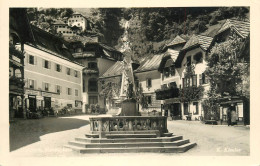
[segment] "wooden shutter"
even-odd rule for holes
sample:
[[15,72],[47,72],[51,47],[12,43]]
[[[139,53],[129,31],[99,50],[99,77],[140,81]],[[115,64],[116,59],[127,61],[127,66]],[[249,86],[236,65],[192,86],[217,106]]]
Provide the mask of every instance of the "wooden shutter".
[[45,60],[43,58],[42,60],[42,65],[43,69],[45,66],[44,63],[45,65]]
[[199,84],[202,85],[202,74],[199,74]]
[[34,56],[34,64],[37,65],[37,58],[38,57]]
[[51,69],[51,61],[48,61],[48,68]]
[[34,89],[38,90],[36,89],[38,89],[37,85],[37,81],[35,79],[34,81]]

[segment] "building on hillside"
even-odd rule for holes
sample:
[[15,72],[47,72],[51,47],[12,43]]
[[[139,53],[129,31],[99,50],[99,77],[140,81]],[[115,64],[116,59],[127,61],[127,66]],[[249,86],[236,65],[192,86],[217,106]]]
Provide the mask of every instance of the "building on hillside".
[[71,17],[68,20],[68,24],[70,27],[77,26],[75,27],[80,27],[82,32],[83,31],[84,31],[88,29],[91,29],[91,25],[89,21],[88,21],[86,17],[81,14],[77,12],[73,13]]
[[[231,19],[227,19],[218,31],[215,37],[217,43],[219,43],[227,41],[229,37],[233,37],[235,36],[239,39],[244,43],[241,47],[242,52],[241,53],[241,57],[240,55],[237,59],[238,63],[245,64],[243,65],[248,65],[250,62],[250,22],[248,21],[240,21]],[[250,124],[250,103],[249,99],[244,96],[232,96],[228,94],[227,94],[220,99],[220,120],[222,124],[226,124],[228,120],[227,117],[228,110],[234,110],[235,112],[234,116],[235,115],[237,119],[237,123],[240,124]],[[246,84],[249,85],[250,76],[249,75],[244,79],[242,84]]]
[[66,106],[73,108],[76,111],[82,111],[82,71],[84,66],[74,61],[74,59],[70,52],[68,48],[68,43],[58,37],[40,29],[36,27],[32,26],[32,32],[34,41],[25,44],[24,48],[25,52],[25,62],[24,66],[25,70],[25,97],[26,107],[31,111],[35,111],[39,108],[48,108],[48,109],[52,108],[57,111],[61,109]]
[[57,20],[57,21],[52,24],[52,25],[56,31],[56,33],[61,34],[62,36],[65,40],[68,39],[72,39],[74,35],[75,37],[79,32],[71,27],[67,24],[60,20]]
[[158,70],[163,54],[158,54],[160,55],[154,55],[147,57],[145,61],[135,70],[134,71],[135,76],[137,79],[138,85],[142,88],[144,96],[145,96],[147,104],[146,108],[142,108],[138,111],[143,115],[161,115],[161,101],[156,99],[156,97],[155,90],[159,89],[161,84],[161,75],[159,71]]
[[24,106],[24,51],[24,45],[26,42],[30,42],[32,40],[32,36],[29,23],[26,12],[26,9],[22,8],[10,8],[9,23],[9,119],[11,120],[15,117],[21,117],[19,118],[25,117]]
[[71,42],[71,52],[73,52],[73,56],[76,60],[78,62],[84,65],[83,74],[83,103],[85,111],[89,110],[89,113],[94,112],[90,110],[91,105],[98,105],[100,106],[100,110],[101,112],[105,110],[105,102],[104,100],[100,100],[99,94],[101,90],[100,83],[98,82],[98,78],[104,74],[110,67],[116,63],[116,61],[119,61],[123,59],[123,54],[113,48],[98,42],[89,42],[85,43],[79,42]]

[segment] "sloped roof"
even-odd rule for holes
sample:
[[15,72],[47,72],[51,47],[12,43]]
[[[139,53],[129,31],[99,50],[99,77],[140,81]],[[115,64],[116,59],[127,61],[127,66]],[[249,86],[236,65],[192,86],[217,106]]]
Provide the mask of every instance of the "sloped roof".
[[171,46],[179,44],[184,43],[187,41],[178,35],[170,42],[170,43],[165,46]]
[[168,49],[167,52],[165,52],[161,61],[158,68],[159,72],[160,70],[161,72],[164,67],[167,60],[170,59],[171,59],[174,63],[179,55],[179,51],[171,49]]
[[148,59],[135,70],[135,72],[143,72],[153,70],[157,70],[159,67],[161,60],[164,55],[165,54],[160,54],[158,55],[151,55],[149,59]]
[[163,58],[167,56],[170,56],[173,61],[175,61],[177,58],[179,54],[179,51],[175,50],[169,48],[164,54]]
[[214,38],[206,36],[200,35],[192,35],[192,36],[184,46],[182,49],[183,50],[185,50],[189,48],[194,46],[199,45],[202,49],[207,50],[211,44],[213,39]]
[[231,28],[237,32],[242,38],[246,38],[249,35],[250,31],[250,22],[244,21],[240,21],[231,19],[227,19],[226,21],[221,27],[217,33],[218,34],[222,33],[223,31],[227,31],[226,30]]
[[68,48],[68,43],[60,38],[39,28],[31,25],[32,29],[32,33],[34,38],[34,42],[28,44],[37,48],[38,49],[56,56],[63,59],[67,60],[79,65],[84,66],[75,61],[75,60],[70,52],[67,48]]
[[114,77],[117,76],[121,76],[123,69],[123,63],[122,61],[118,61],[113,65],[100,77],[101,79],[104,78]]

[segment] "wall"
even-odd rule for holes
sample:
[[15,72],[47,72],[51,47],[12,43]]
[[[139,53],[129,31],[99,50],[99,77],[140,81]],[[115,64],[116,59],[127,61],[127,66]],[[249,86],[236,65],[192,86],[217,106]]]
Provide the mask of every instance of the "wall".
[[[151,96],[152,100],[152,104],[147,106],[149,107],[148,108],[140,110],[146,112],[154,110],[161,111],[161,102],[160,100],[156,100],[155,90],[160,89],[161,87],[161,75],[159,71],[155,70],[151,71],[143,72],[139,73],[135,73],[136,77],[138,78],[139,82],[141,85],[143,89],[143,93],[147,96]],[[152,82],[152,86],[151,87],[147,87],[146,84],[147,78],[151,78]]]
[[97,63],[99,71],[99,76],[102,76],[110,67],[116,63],[116,61],[114,61],[102,58],[97,58]]
[[82,27],[82,31],[84,31],[86,28],[87,22],[86,18],[82,17],[84,16],[78,15],[73,15],[72,17],[68,19],[68,24],[69,26],[73,26]]
[[[42,96],[51,97],[54,104],[56,106],[62,107],[68,104],[72,104],[75,108],[75,100],[82,101],[82,71],[83,67],[77,64],[42,51],[27,45],[25,45],[25,78],[27,90],[25,96],[28,97],[27,95],[30,94],[37,95],[38,100],[43,100]],[[36,91],[35,90],[44,90],[43,87],[43,82],[50,84],[49,91],[53,93],[51,93]],[[28,89],[29,85],[28,80],[30,79],[35,80],[36,82],[34,90],[30,89]],[[43,67],[43,59],[48,60],[51,64],[51,68],[47,69]],[[29,55],[33,55],[35,60],[35,65],[29,64]],[[56,72],[56,63],[61,65],[62,69],[61,72]],[[61,94],[56,94],[56,85],[61,86]],[[71,75],[66,75],[66,69],[67,67],[71,68]],[[71,88],[71,95],[67,95],[67,88]],[[78,77],[74,77],[74,71],[78,71]],[[78,91],[78,96],[75,96],[75,89],[79,90]]]

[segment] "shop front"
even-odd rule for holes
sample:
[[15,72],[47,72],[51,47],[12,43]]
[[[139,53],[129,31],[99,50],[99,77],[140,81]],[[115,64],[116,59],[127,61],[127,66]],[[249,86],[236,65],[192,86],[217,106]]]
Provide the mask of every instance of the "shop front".
[[248,100],[237,98],[233,99],[229,98],[231,99],[222,99],[221,103],[220,104],[220,120],[221,124],[234,125],[249,125],[250,123],[250,117],[249,102]]

